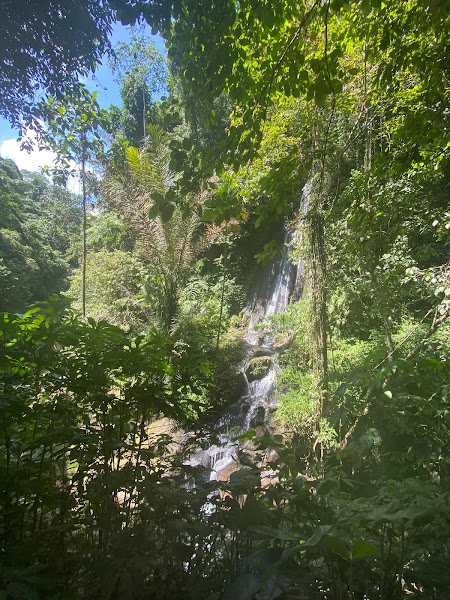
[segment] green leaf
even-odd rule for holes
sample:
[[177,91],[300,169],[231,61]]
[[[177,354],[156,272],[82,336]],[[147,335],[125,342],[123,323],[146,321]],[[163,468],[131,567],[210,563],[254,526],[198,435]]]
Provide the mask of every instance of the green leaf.
[[314,534],[305,542],[304,546],[315,546],[332,530],[333,526],[331,525],[324,525],[316,527]]
[[184,138],[182,142],[182,146],[184,150],[189,150],[192,148],[193,144],[193,139],[189,137],[190,138]]
[[337,554],[344,558],[350,558],[350,553],[346,543],[344,539],[340,537],[336,536],[326,536],[324,539],[323,544]]
[[161,220],[165,223],[167,223],[172,217],[174,213],[176,207],[174,203],[170,202],[166,206],[162,208],[161,213]]
[[156,218],[160,215],[161,210],[159,205],[157,204],[155,204],[149,208],[148,211],[148,218],[152,220]]
[[324,79],[317,79],[314,88],[314,97],[316,104],[320,107],[324,107],[325,103],[326,103],[327,95],[329,91],[329,86]]
[[348,388],[348,386],[349,384],[344,382],[344,383],[341,384],[335,392],[335,396],[337,397],[341,397],[344,396],[345,393]]
[[219,215],[219,211],[209,208],[208,208],[203,211],[202,216],[202,220],[206,222],[210,221],[211,222],[215,221],[216,219]]
[[379,548],[372,543],[361,539],[354,542],[351,555],[351,559],[354,560],[372,558],[379,555]]
[[161,204],[163,203],[165,198],[164,194],[161,193],[157,191],[153,191],[155,192],[152,192],[152,197],[153,201],[157,204]]
[[246,432],[241,434],[233,439],[233,441],[240,441],[240,442],[253,439],[256,435],[256,431],[254,430],[249,430]]
[[249,491],[260,484],[260,473],[255,469],[246,468],[242,468],[237,471],[233,472],[230,477],[230,481],[227,487],[234,488],[239,488],[243,492]]
[[293,541],[298,542],[301,537],[287,530],[280,529],[276,529],[271,527],[265,526],[254,526],[249,529],[257,533],[271,537],[277,539],[287,541]]
[[319,495],[323,495],[327,494],[336,489],[339,488],[339,482],[337,479],[333,479],[329,478],[331,479],[326,479],[319,482],[316,489],[317,489],[317,494]]

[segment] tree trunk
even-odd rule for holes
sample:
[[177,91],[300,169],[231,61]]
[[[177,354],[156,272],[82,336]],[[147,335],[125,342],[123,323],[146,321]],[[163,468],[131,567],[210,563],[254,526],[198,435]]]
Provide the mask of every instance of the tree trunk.
[[82,164],[82,169],[81,173],[82,179],[82,190],[83,212],[83,242],[82,265],[82,315],[84,320],[86,313],[86,272],[87,250],[87,237],[86,239],[87,221],[86,182],[85,175],[86,175],[85,168],[86,157],[85,154],[84,142],[83,141]]
[[310,211],[311,262],[312,280],[312,292],[317,361],[317,371],[318,377],[322,380],[326,378],[328,371],[327,336],[328,325],[327,320],[327,303],[325,282],[326,280],[326,260],[324,238],[324,219],[320,199],[314,197]]

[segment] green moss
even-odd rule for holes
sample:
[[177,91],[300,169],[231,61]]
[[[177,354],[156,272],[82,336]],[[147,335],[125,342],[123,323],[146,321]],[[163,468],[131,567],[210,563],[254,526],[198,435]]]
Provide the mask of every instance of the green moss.
[[272,358],[268,356],[263,356],[251,359],[246,369],[246,373],[248,381],[251,382],[256,380],[261,379],[266,376],[272,364]]

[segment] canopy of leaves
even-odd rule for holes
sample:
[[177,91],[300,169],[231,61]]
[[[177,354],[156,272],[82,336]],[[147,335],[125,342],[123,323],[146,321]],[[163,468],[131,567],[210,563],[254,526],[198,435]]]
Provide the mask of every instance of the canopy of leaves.
[[78,78],[94,71],[104,53],[109,47],[108,36],[111,31],[114,12],[108,2],[77,0],[70,2],[54,0],[47,2],[34,2],[5,0],[0,6],[0,84],[3,90],[0,102],[0,114],[14,125],[19,125],[22,117],[28,114],[36,99],[43,91],[58,97],[64,88],[78,84]]

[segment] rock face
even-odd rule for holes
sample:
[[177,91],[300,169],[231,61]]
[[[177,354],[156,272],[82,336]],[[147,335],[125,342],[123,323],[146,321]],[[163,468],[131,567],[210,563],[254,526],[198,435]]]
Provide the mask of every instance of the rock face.
[[148,440],[146,444],[148,446],[157,442],[167,436],[171,438],[171,442],[167,445],[167,450],[170,455],[180,451],[182,447],[184,432],[175,421],[166,417],[163,417],[152,422],[147,428]]
[[271,356],[258,356],[260,357],[255,357],[250,360],[245,371],[249,384],[253,381],[259,380],[265,377],[268,373],[271,367],[273,362]]

